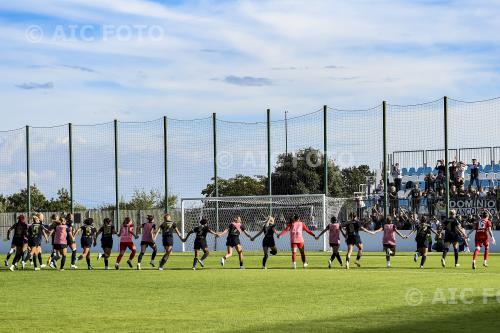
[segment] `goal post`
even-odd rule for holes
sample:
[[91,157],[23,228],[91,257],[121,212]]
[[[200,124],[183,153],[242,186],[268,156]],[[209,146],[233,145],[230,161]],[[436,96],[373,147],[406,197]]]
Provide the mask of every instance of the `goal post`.
[[[290,218],[297,214],[302,221],[317,235],[326,227],[331,216],[338,216],[344,203],[344,199],[329,198],[322,194],[311,194],[307,195],[290,195],[219,197],[187,198],[181,199],[182,226],[181,231],[183,236],[197,225],[202,218],[207,218],[209,227],[219,233],[227,228],[235,216],[240,216],[243,224],[251,235],[258,233],[263,227],[268,216],[274,216],[276,223],[276,230],[281,231],[285,228]],[[317,241],[309,235],[305,234],[304,238],[306,249],[311,250],[325,251],[329,249],[328,233],[324,233],[322,240]],[[243,248],[247,251],[260,251],[262,247],[262,235],[252,241],[244,235],[240,235]],[[225,237],[219,238],[209,234],[206,241],[210,249],[225,249]],[[275,238],[278,250],[290,250],[289,233],[280,239]],[[189,251],[193,249],[194,235],[183,244],[182,251]]]

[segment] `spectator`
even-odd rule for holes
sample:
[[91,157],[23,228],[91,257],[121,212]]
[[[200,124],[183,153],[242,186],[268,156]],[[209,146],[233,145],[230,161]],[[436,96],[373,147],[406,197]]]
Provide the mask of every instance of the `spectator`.
[[374,192],[379,194],[384,192],[384,180],[382,179],[380,179],[379,183],[376,188]]
[[436,195],[436,193],[431,189],[430,189],[426,192],[427,206],[429,216],[434,216],[435,214]]
[[435,190],[435,184],[436,178],[433,173],[428,173],[424,179],[425,183],[425,191],[434,190]]
[[466,165],[464,162],[460,161],[457,166],[456,171],[456,179],[465,179],[465,175]]
[[391,176],[393,177],[394,181],[394,185],[396,189],[397,193],[398,192],[401,190],[402,178],[402,173],[398,163],[394,164],[391,171]]
[[399,202],[398,193],[395,186],[391,186],[388,193],[389,207],[389,209],[391,214],[395,213],[399,211]]
[[420,203],[422,194],[418,186],[418,184],[415,184],[413,188],[408,195],[409,200],[410,198],[411,204],[411,209],[412,213],[417,214],[418,214],[419,209],[420,207]]
[[444,161],[442,160],[438,160],[436,165],[435,170],[439,171],[438,172],[438,175],[443,175],[443,177],[446,171],[445,170]]
[[486,197],[486,193],[484,189],[484,188],[481,187],[479,190],[478,197],[481,199],[485,199]]
[[457,179],[456,175],[457,165],[456,161],[453,161],[448,164],[450,164],[449,169],[449,175],[450,181],[451,183],[455,183]]
[[469,188],[471,188],[472,187],[474,182],[476,183],[476,187],[478,190],[480,186],[479,179],[479,164],[476,159],[474,159],[472,160],[472,164],[470,167],[471,174],[470,175],[470,181]]

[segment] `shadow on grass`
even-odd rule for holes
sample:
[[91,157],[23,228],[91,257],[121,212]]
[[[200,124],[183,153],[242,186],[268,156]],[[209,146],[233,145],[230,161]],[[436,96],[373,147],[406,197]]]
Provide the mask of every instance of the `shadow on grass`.
[[388,333],[421,332],[425,333],[438,332],[499,332],[500,320],[500,300],[495,297],[487,297],[487,303],[483,304],[484,299],[480,296],[466,299],[473,302],[469,305],[463,304],[440,304],[415,307],[405,306],[389,309],[385,308],[379,313],[357,313],[353,311],[352,315],[346,316],[333,315],[319,320],[302,320],[279,323],[262,324],[242,329],[228,330],[223,332],[255,333],[260,332],[315,332],[346,332],[369,333]]

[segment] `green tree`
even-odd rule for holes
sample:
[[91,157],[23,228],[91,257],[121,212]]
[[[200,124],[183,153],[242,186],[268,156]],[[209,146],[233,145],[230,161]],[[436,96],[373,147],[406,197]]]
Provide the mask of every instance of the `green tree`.
[[[324,171],[323,154],[318,150],[310,147],[305,149],[300,150],[294,154],[281,154],[278,159],[274,172],[272,174],[272,190],[273,194],[278,195],[308,194],[324,193],[324,179],[323,175]],[[330,196],[342,196],[342,179],[340,171],[333,161],[328,161],[328,187]]]
[[[20,192],[12,194],[7,198],[8,204],[8,211],[15,212],[20,212],[27,211],[28,207],[28,192],[26,188],[23,188]],[[30,186],[31,196],[31,211],[43,211],[47,209],[48,202],[44,194],[38,189],[36,185]]]
[[[232,178],[228,179],[218,178],[218,184],[219,196],[246,196],[263,195],[267,194],[267,178],[262,176],[257,176],[253,177],[239,174]],[[212,196],[215,192],[215,187],[213,183],[210,183],[201,193],[205,196]]]
[[342,181],[342,191],[344,195],[351,196],[356,192],[359,191],[359,184],[366,184],[366,177],[375,175],[375,173],[370,170],[369,166],[365,165],[361,165],[342,169],[341,173]]

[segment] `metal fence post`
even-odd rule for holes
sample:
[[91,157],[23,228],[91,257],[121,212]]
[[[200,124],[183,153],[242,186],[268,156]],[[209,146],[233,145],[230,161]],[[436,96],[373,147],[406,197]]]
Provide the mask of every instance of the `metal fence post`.
[[267,153],[268,183],[268,195],[272,197],[272,177],[271,146],[271,113],[270,109],[267,109]]
[[27,221],[29,221],[29,215],[30,217],[32,207],[31,202],[30,171],[30,127],[26,125],[26,170],[27,192],[27,212],[28,218],[27,216]]
[[387,219],[388,208],[388,176],[387,171],[388,167],[387,162],[387,105],[386,101],[382,101],[382,114],[383,120],[382,118],[383,128],[383,164],[382,162],[383,167],[382,174],[384,185],[384,221],[388,220]]
[[164,181],[165,201],[165,205],[164,209],[165,213],[169,213],[169,201],[168,203],[169,196],[168,175],[168,127],[167,118],[165,115],[163,118],[163,141],[164,163]]
[[[213,127],[213,152],[214,174],[214,195],[217,199],[219,197],[218,182],[218,168],[217,155],[218,155],[217,148],[217,118],[216,113],[213,113],[212,117]],[[216,231],[219,232],[219,203],[216,199],[216,205],[215,209],[216,217],[215,215],[216,223]],[[218,240],[216,236],[215,241],[214,250],[217,250],[217,244]]]
[[70,208],[71,214],[74,214],[73,184],[73,140],[72,127],[72,123],[68,123],[69,144],[69,180],[70,190],[69,188],[70,194]]
[[272,170],[271,155],[272,151],[271,146],[271,110],[267,108],[267,169],[268,185],[269,205],[269,216],[272,216]]
[[444,125],[444,129],[445,161],[445,176],[446,174],[445,180],[446,184],[445,185],[445,197],[446,213],[446,217],[449,218],[450,207],[449,184],[450,176],[449,172],[448,143],[448,100],[447,96],[444,96],[443,101],[443,107]]
[[119,169],[118,148],[118,122],[115,118],[114,123],[114,149],[115,171],[115,222],[116,226],[118,226],[120,222],[119,209]]
[[329,196],[328,179],[328,152],[327,154],[328,146],[327,115],[327,105],[323,105],[323,140],[324,147],[323,145],[324,152],[323,159],[324,171],[323,175],[324,187],[324,192],[325,196]]

